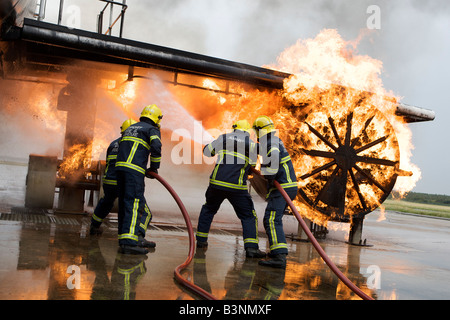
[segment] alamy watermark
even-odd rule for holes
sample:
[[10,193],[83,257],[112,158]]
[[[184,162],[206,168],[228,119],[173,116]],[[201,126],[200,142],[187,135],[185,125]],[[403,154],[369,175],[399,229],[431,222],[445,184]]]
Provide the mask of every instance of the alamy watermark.
[[71,274],[68,278],[66,282],[67,288],[71,290],[76,289],[80,289],[81,287],[81,270],[79,266],[75,265],[70,265],[67,269],[66,273]]
[[365,274],[368,275],[366,283],[367,287],[368,288],[372,290],[375,289],[381,289],[381,270],[379,266],[377,265],[371,265],[367,267]]
[[[366,284],[367,288],[373,290],[377,289],[377,290],[381,289],[381,268],[377,265],[369,265],[363,274],[367,276]],[[70,265],[67,269],[66,273],[70,274],[66,282],[66,285],[69,290],[77,289],[81,289],[81,270],[79,266],[75,265]]]
[[[77,5],[69,5],[65,10],[66,15],[65,24],[67,27],[72,28],[80,29],[81,25],[81,8]],[[366,21],[366,27],[371,30],[376,29],[378,30],[381,29],[381,8],[377,5],[369,5],[366,10],[366,13],[369,15]]]
[[[206,132],[200,122],[195,122],[192,131],[182,128],[173,130],[171,136],[171,142],[177,142],[172,148],[170,156],[172,163],[176,165],[187,164],[213,164],[217,161],[229,164],[247,164],[255,165],[259,154],[261,160],[266,165],[261,169],[270,171],[270,169],[277,170],[280,164],[279,151],[284,150],[279,139],[274,137],[278,133],[275,129],[275,135],[271,134],[266,134],[259,139],[259,143],[255,143],[256,138],[249,134],[247,141],[243,134],[224,133],[217,129],[212,129]],[[213,139],[213,135],[217,137],[217,139]]]
[[366,25],[368,29],[381,29],[381,10],[379,6],[377,5],[371,5],[367,7],[366,13],[371,15],[367,18],[366,22]]

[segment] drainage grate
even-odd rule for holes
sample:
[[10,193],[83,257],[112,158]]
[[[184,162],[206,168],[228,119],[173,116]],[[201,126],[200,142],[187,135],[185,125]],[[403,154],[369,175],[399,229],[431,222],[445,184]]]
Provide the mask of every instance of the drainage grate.
[[166,225],[154,225],[150,224],[149,227],[149,229],[157,231],[169,231],[182,232],[186,231],[181,228],[176,226]]
[[48,214],[48,213],[47,209],[37,208],[16,207],[12,207],[11,210],[11,214],[27,214],[44,215]]
[[35,223],[50,224],[52,223],[62,225],[81,225],[76,219],[67,217],[47,216],[48,215],[32,214],[14,213],[8,214],[2,213],[0,216],[0,220],[5,221],[15,221],[29,223]]
[[56,224],[69,225],[80,225],[80,224],[77,219],[66,217],[51,216],[53,217],[49,217],[52,221],[52,222]]
[[[231,233],[231,232],[220,229],[211,229],[209,233],[211,234],[220,235],[234,236],[236,234]],[[240,233],[242,233],[241,231]]]
[[[182,232],[186,232],[186,227],[184,226],[164,225],[160,224],[150,224],[148,228],[149,230],[156,231],[169,231]],[[235,236],[235,235],[231,230],[229,231],[221,229],[211,229],[209,233],[214,235],[218,235]],[[239,234],[243,232],[239,231]]]

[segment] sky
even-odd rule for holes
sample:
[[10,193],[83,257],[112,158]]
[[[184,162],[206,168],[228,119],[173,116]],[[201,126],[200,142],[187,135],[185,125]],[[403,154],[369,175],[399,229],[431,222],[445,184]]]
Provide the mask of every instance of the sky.
[[[357,46],[358,54],[367,55],[383,62],[382,80],[386,89],[401,97],[404,103],[435,111],[435,121],[410,124],[414,147],[412,161],[421,169],[422,177],[412,191],[450,195],[450,151],[449,144],[450,104],[448,100],[450,85],[450,2],[446,0],[399,0],[395,1],[365,0],[189,0],[128,0],[123,37],[131,39],[258,66],[273,64],[281,52],[301,39],[313,38],[324,29],[336,29],[345,40],[354,40],[362,33],[366,34]],[[104,6],[104,2],[88,0],[65,0],[63,21],[65,25],[80,25],[82,29],[96,31],[96,16]],[[56,22],[59,0],[48,0],[45,21]],[[377,11],[368,10],[374,6]],[[373,28],[367,34],[368,27]]]

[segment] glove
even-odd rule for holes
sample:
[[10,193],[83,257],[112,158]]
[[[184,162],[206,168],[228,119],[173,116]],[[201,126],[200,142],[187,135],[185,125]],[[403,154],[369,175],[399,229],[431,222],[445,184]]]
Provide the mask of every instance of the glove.
[[264,175],[264,177],[267,181],[271,181],[275,180],[276,175]]
[[158,174],[158,170],[157,169],[149,168],[148,170],[147,168],[145,175],[147,178],[154,179],[154,177],[149,173],[153,172],[157,174]]
[[274,185],[275,175],[266,175],[263,177],[267,180],[268,184],[268,189],[274,188]]

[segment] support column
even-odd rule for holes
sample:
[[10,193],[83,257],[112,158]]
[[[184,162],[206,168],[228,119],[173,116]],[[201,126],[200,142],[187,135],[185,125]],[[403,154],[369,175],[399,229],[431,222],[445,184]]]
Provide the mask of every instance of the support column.
[[[97,82],[95,78],[78,70],[74,70],[68,73],[67,79],[69,83],[66,87],[61,90],[58,99],[58,110],[67,111],[66,127],[64,145],[63,160],[59,170],[60,178],[63,182],[60,190],[57,209],[63,212],[84,212],[85,199],[85,190],[77,186],[77,182],[85,179],[86,163],[90,163],[92,159],[92,144],[94,136],[95,121],[96,115],[96,92]],[[70,159],[70,170],[64,166],[65,162]]]

